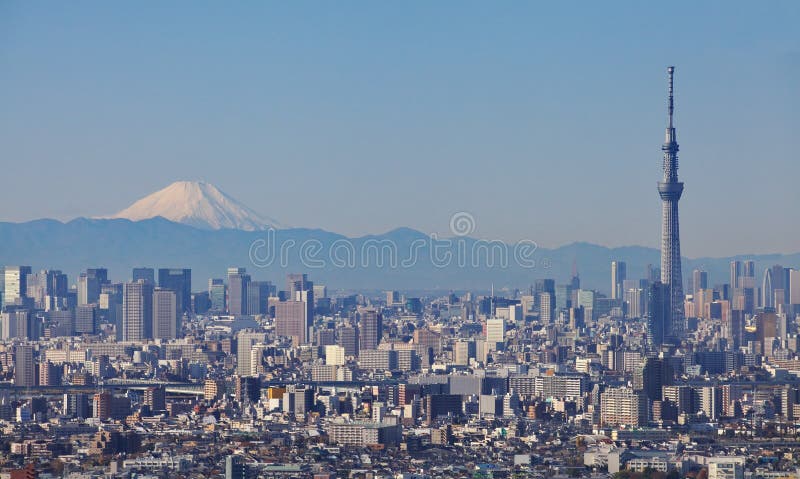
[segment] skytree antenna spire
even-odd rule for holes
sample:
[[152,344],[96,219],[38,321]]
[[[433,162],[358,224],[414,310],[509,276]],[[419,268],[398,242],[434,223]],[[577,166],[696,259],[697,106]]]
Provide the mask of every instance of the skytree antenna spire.
[[668,70],[668,113],[669,121],[668,126],[671,130],[673,127],[673,114],[674,110],[673,95],[673,84],[674,66],[669,66],[667,72]]
[[669,290],[670,310],[670,318],[664,318],[667,334],[673,339],[678,339],[682,334],[684,327],[684,312],[679,227],[678,202],[682,194],[684,185],[678,181],[678,146],[673,119],[674,110],[673,87],[674,65],[667,68],[668,76],[668,125],[666,130],[665,141],[662,147],[663,155],[663,181],[658,183],[658,189],[662,202],[661,280]]

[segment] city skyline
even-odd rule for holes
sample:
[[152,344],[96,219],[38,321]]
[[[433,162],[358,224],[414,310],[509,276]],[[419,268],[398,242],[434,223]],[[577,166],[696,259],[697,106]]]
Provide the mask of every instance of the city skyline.
[[[9,74],[0,79],[5,107],[0,116],[0,138],[23,175],[35,174],[46,195],[29,196],[23,204],[11,200],[23,194],[24,182],[13,182],[0,192],[0,201],[16,206],[2,211],[4,221],[107,215],[120,210],[144,194],[179,179],[203,179],[217,185],[262,214],[274,216],[289,225],[324,229],[354,237],[406,226],[429,233],[447,232],[447,220],[455,211],[468,211],[478,219],[477,236],[510,241],[526,238],[548,248],[583,240],[609,246],[634,245],[657,246],[656,199],[647,194],[658,168],[657,142],[663,65],[680,66],[682,143],[690,153],[685,171],[693,186],[682,211],[684,253],[689,257],[793,251],[798,229],[782,207],[796,201],[792,132],[797,130],[797,36],[789,21],[798,7],[788,1],[766,7],[732,3],[721,9],[694,4],[655,14],[649,5],[595,10],[517,5],[489,12],[476,5],[424,7],[417,5],[404,14],[389,7],[346,8],[299,23],[308,7],[265,6],[220,12],[211,8],[149,7],[149,24],[127,10],[77,6],[68,12],[22,4],[3,4],[2,26],[8,26],[0,57]],[[635,20],[667,16],[663,20],[683,28],[680,38],[648,34]],[[110,176],[100,183],[76,171],[98,171],[120,162],[140,165],[121,180]],[[730,194],[742,177],[770,188],[770,195]],[[421,15],[436,25],[452,17],[452,36],[444,37],[412,22]],[[369,21],[394,14],[395,27],[376,31]],[[188,16],[175,38],[164,33],[177,14]],[[599,194],[591,186],[599,177],[615,186]],[[598,16],[620,30],[618,35],[587,38],[610,29]],[[237,34],[204,36],[206,25],[215,25],[215,32]],[[485,185],[508,184],[499,195]],[[35,135],[47,131],[49,142],[35,142]],[[643,225],[634,232],[625,227],[632,219]],[[487,20],[486,35],[473,34]],[[301,189],[294,202],[283,201]],[[362,45],[367,37],[377,50]],[[343,214],[358,207],[361,215]]]
[[800,479],[800,254],[795,214],[800,166],[793,156],[800,115],[799,2],[788,2],[569,3],[509,2],[204,2],[135,3],[87,1],[76,3],[0,2],[0,143],[5,163],[0,216],[0,479],[263,478],[364,479]]

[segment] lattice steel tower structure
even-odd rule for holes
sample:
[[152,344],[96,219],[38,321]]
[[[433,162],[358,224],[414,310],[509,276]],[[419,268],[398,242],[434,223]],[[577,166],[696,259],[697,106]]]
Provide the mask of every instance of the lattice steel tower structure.
[[682,334],[684,327],[684,299],[682,281],[678,203],[683,191],[684,184],[678,180],[678,146],[675,129],[673,125],[673,78],[675,67],[671,66],[667,68],[668,76],[668,125],[666,129],[665,142],[662,147],[663,155],[663,180],[658,183],[658,191],[662,201],[661,278],[661,282],[669,287],[669,292],[671,317],[667,319],[666,329],[670,337],[677,338]]

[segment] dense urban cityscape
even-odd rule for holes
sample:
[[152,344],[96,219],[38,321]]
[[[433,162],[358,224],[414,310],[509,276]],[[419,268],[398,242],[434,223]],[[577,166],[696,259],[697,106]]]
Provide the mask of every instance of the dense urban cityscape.
[[800,123],[800,1],[669,2],[225,2],[30,2],[0,1],[0,294],[0,479],[451,479],[800,479],[800,262],[796,138]]
[[72,286],[60,270],[33,271],[29,265],[4,267],[0,401],[3,467],[13,477],[119,477],[155,475],[225,477],[580,477],[625,471],[680,476],[707,471],[708,477],[795,477],[800,407],[798,336],[794,318],[800,307],[800,271],[777,265],[765,270],[760,283],[752,261],[732,262],[730,281],[712,286],[704,270],[692,271],[684,304],[686,320],[675,331],[657,266],[638,276],[621,260],[609,265],[610,297],[581,287],[578,272],[567,285],[545,278],[509,297],[464,293],[419,298],[388,290],[384,296],[334,295],[303,273],[289,275],[284,286],[251,279],[245,268],[235,267],[199,288],[192,286],[190,269],[136,268],[125,283],[111,283],[104,268],[87,269]]
[[796,319],[800,312],[800,270],[778,264],[759,272],[751,259],[730,262],[730,277],[713,284],[707,271],[693,270],[683,291],[677,203],[684,188],[677,175],[678,144],[673,119],[673,67],[668,68],[668,121],[663,152],[661,265],[630,272],[623,258],[609,264],[609,294],[582,287],[577,264],[567,285],[543,277],[505,296],[465,291],[417,297],[400,292],[333,294],[306,273],[288,274],[285,284],[253,279],[245,267],[235,267],[197,287],[188,268],[137,267],[125,281],[113,282],[104,267],[86,269],[72,282],[61,270],[34,270],[32,266],[3,267],[0,366],[1,474],[10,478],[51,477],[309,477],[320,478],[568,477],[766,479],[800,476],[798,449],[800,445],[800,339]]

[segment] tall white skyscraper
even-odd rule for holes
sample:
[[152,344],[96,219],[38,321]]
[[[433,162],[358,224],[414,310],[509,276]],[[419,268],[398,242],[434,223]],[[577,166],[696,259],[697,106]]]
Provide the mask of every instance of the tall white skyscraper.
[[255,345],[264,342],[266,338],[266,334],[262,332],[257,332],[250,330],[242,330],[237,335],[237,374],[242,377],[253,376],[255,372],[253,370],[252,357],[251,353]]
[[3,296],[5,305],[14,305],[18,300],[26,295],[27,285],[27,275],[31,273],[31,266],[6,266],[4,276],[5,287]]

